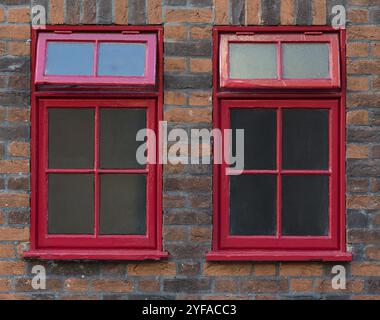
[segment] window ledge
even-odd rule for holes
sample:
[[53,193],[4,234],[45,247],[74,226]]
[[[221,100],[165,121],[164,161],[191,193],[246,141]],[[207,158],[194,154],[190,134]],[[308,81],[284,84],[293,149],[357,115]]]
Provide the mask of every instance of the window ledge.
[[76,250],[38,249],[40,250],[35,250],[24,252],[24,257],[27,258],[49,260],[135,260],[158,260],[168,258],[168,254],[169,253],[155,250]]
[[352,261],[352,254],[348,252],[338,251],[321,251],[323,250],[317,251],[233,251],[221,250],[219,251],[214,251],[207,253],[206,258],[207,261]]

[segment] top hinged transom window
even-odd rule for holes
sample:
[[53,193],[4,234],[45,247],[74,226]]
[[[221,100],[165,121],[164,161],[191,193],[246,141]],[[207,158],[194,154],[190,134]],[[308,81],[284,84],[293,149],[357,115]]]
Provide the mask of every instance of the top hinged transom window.
[[136,85],[153,86],[156,82],[156,61],[157,39],[155,34],[92,33],[41,33],[38,38],[36,70],[36,84],[67,84],[90,85]]
[[252,87],[261,88],[340,88],[339,41],[338,34],[317,32],[304,33],[286,33],[282,34],[260,33],[244,33],[222,34],[220,41],[220,87],[225,88],[248,88]]

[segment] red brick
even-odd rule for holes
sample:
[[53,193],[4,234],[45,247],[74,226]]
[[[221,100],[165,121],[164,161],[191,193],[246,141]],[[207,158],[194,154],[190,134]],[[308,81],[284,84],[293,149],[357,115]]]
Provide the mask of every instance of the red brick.
[[2,261],[0,261],[0,276],[5,275],[20,275],[24,274],[25,270],[25,266],[24,262]]
[[115,23],[118,24],[127,24],[128,22],[128,0],[115,0],[114,7],[115,5]]
[[0,228],[0,241],[25,241],[29,240],[29,229],[27,228],[12,228],[7,227],[3,228]]
[[165,26],[164,29],[164,37],[166,41],[166,39],[175,40],[185,40],[187,37],[187,27],[178,25],[174,25],[176,26]]
[[380,248],[378,247],[367,247],[365,250],[366,256],[369,258],[367,259],[376,260],[380,260]]
[[295,0],[282,0],[281,3],[280,15],[281,25],[291,25],[295,24],[295,15],[294,17],[295,11]]
[[106,280],[94,280],[92,283],[92,289],[97,292],[111,292],[118,293],[131,292],[133,289],[133,283],[132,281],[124,280],[112,280],[108,279]]
[[380,264],[368,263],[353,263],[351,266],[351,274],[354,276],[372,276],[379,277],[380,275]]
[[275,264],[267,263],[262,263],[258,264],[255,264],[254,267],[255,275],[258,276],[274,276],[276,273],[276,266]]
[[380,40],[380,27],[378,26],[352,26],[348,28],[347,35],[349,40]]
[[282,263],[280,266],[280,275],[283,276],[321,276],[323,273],[323,268],[321,264],[307,263]]
[[228,24],[229,20],[229,0],[212,0],[214,1],[215,13],[215,24],[218,25],[223,25]]
[[89,282],[87,279],[73,278],[69,278],[65,280],[64,285],[65,290],[72,292],[84,292],[88,291],[89,286]]
[[8,11],[8,22],[13,23],[29,23],[30,21],[30,8],[28,7],[22,7],[20,8],[9,8]]
[[0,244],[0,258],[13,258],[15,255],[14,245],[10,244]]
[[62,24],[64,23],[64,19],[65,11],[64,4],[65,0],[50,0],[50,20],[52,24]]
[[199,109],[181,108],[177,108],[175,109],[171,109],[165,112],[165,120],[173,122],[187,122],[185,123],[194,122],[196,123],[201,122],[207,122],[207,123],[211,122],[211,110],[207,109]]
[[160,0],[148,0],[147,3],[147,7],[148,23],[151,24],[160,24],[162,21],[162,1]]
[[326,23],[326,0],[313,0],[312,5],[312,24],[315,25],[325,25]]
[[191,38],[194,39],[198,40],[209,39],[212,37],[212,31],[211,27],[207,27],[195,26],[191,28]]
[[249,263],[217,263],[213,262],[211,263],[206,263],[204,267],[204,275],[209,276],[246,276],[252,274],[253,270],[253,265]]
[[21,194],[16,193],[12,194],[0,194],[0,207],[25,207],[29,206],[29,195],[25,194]]
[[237,281],[233,280],[226,280],[216,279],[215,282],[215,291],[218,292],[222,292],[235,293],[239,290],[238,289]]
[[29,122],[30,112],[28,109],[22,108],[10,108],[9,107],[7,120],[10,122]]
[[25,142],[11,142],[8,146],[8,152],[10,156],[17,157],[28,157],[29,155],[29,147],[30,147],[29,143]]
[[368,43],[356,42],[351,42],[347,44],[347,56],[350,57],[367,57],[369,53],[369,45]]
[[365,91],[369,90],[369,79],[366,77],[348,77],[347,89],[351,91]]
[[200,227],[196,226],[198,227],[192,227],[190,231],[190,240],[193,242],[198,242],[196,243],[202,242],[206,242],[211,240],[211,235],[212,233],[210,228],[208,227]]
[[353,23],[365,23],[369,21],[369,11],[366,9],[350,9],[352,10],[348,10],[347,15],[348,20]]
[[310,279],[291,279],[290,282],[290,290],[296,292],[309,292],[313,291],[313,285],[314,281]]
[[4,25],[0,26],[0,38],[13,39],[11,40],[20,39],[29,39],[30,37],[30,27],[29,25],[25,26],[21,25]]
[[172,105],[184,105],[186,101],[186,99],[183,93],[177,92],[166,91],[164,95],[164,98],[165,104]]
[[359,195],[357,196],[349,196],[347,199],[347,208],[350,209],[364,209],[368,210],[375,209],[380,209],[380,196],[371,196]]
[[147,292],[152,293],[161,291],[160,290],[160,281],[158,280],[141,280],[139,283],[139,290],[142,292]]
[[211,93],[207,92],[194,92],[190,95],[189,100],[189,104],[192,106],[206,106],[211,105]]
[[347,144],[346,157],[348,158],[355,159],[359,159],[368,158],[369,154],[369,150],[368,146],[355,145],[349,144],[348,146]]
[[12,290],[11,279],[1,279],[0,277],[0,292],[10,292]]
[[29,161],[25,160],[0,160],[0,173],[28,173],[29,171]]
[[139,263],[133,263],[128,265],[128,275],[139,276],[145,276],[150,275],[154,276],[163,275],[175,275],[176,273],[176,267],[175,263],[169,262],[143,262]]
[[170,23],[170,22],[193,23],[206,23],[211,22],[212,16],[212,10],[207,8],[198,8],[194,9],[167,9],[166,12],[166,22]]
[[190,60],[190,70],[191,72],[200,73],[207,73],[212,71],[212,63],[211,59],[203,59],[195,58]]
[[176,72],[182,72],[186,70],[186,59],[184,58],[178,58],[166,57],[165,60],[165,71]]

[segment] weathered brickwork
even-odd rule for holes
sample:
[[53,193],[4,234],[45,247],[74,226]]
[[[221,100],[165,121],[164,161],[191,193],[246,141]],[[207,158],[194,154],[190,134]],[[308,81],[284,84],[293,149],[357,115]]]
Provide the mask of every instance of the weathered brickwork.
[[[172,299],[298,299],[302,298],[323,299],[380,299],[380,66],[380,4],[378,0],[272,0],[88,0],[0,0],[0,299],[135,299],[139,298]],[[46,6],[49,24],[163,24],[165,28],[165,118],[171,127],[192,128],[212,128],[212,112],[211,89],[212,85],[211,62],[212,46],[211,31],[212,25],[330,25],[332,5],[340,4],[346,5],[348,22],[347,35],[348,88],[347,97],[347,201],[348,241],[352,247],[354,258],[353,263],[346,263],[348,282],[346,290],[332,290],[331,283],[333,263],[210,263],[205,261],[205,253],[211,249],[212,217],[212,178],[211,167],[206,165],[169,165],[165,167],[164,182],[164,222],[163,231],[164,247],[170,254],[169,260],[158,262],[85,262],[37,261],[22,259],[22,252],[28,247],[29,231],[29,77],[29,46],[30,42],[29,7],[31,3]],[[31,269],[36,263],[46,266],[48,278],[46,290],[37,292],[31,288]]]

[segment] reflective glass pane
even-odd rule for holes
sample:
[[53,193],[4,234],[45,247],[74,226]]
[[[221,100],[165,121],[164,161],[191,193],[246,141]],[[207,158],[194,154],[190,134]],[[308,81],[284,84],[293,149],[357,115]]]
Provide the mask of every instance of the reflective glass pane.
[[328,197],[329,191],[329,178],[326,176],[316,176],[307,175],[305,176],[283,176],[282,197],[282,234],[292,236],[324,236],[328,235],[328,231],[329,217],[328,213],[329,201]]
[[276,235],[276,191],[277,179],[275,175],[242,175],[238,176],[230,176],[230,235]]
[[110,174],[101,176],[101,188],[100,211],[100,234],[107,235],[142,235],[146,233],[146,175]]
[[329,49],[328,44],[312,43],[308,43],[306,44],[282,44],[283,64],[283,78],[329,78]]
[[100,148],[100,164],[101,168],[115,169],[138,168],[144,167],[136,161],[136,150],[144,142],[136,141],[136,135],[139,130],[146,128],[146,110],[142,108],[136,109],[106,108],[108,109],[101,109]]
[[232,108],[230,112],[231,118],[231,127],[233,130],[233,155],[236,155],[236,138],[235,129],[244,129],[244,169],[276,169],[276,109],[238,109]]
[[48,128],[49,132],[48,143],[48,156],[49,168],[72,168],[76,169],[87,168],[93,168],[94,158],[94,109],[76,108],[48,108]]
[[329,111],[325,109],[283,109],[283,169],[328,169],[329,155]]
[[230,78],[237,79],[260,79],[277,78],[277,50],[275,44],[230,44]]
[[45,75],[62,75],[85,76],[89,76],[93,75],[94,55],[94,43],[66,42],[47,42],[47,59],[45,69]]
[[101,43],[99,47],[99,56],[98,75],[103,76],[144,76],[145,72],[146,50],[146,44],[138,43]]
[[94,234],[94,177],[90,174],[50,174],[48,180],[48,234]]

